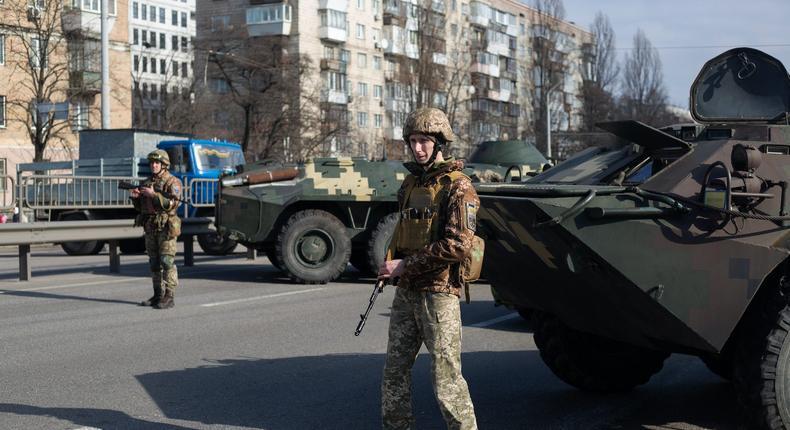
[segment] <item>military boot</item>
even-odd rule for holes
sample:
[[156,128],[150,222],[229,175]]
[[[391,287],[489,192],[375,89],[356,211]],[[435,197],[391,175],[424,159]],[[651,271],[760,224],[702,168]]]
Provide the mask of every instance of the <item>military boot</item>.
[[167,289],[163,297],[157,304],[152,306],[156,309],[169,309],[174,307],[174,290],[170,289]]
[[156,306],[162,299],[163,292],[161,287],[154,286],[154,294],[148,299],[139,303],[140,306]]

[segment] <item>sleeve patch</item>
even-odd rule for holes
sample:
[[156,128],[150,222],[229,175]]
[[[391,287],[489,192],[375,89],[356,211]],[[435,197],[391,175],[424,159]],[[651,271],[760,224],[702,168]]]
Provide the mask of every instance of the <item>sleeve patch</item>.
[[465,202],[466,222],[466,226],[469,230],[476,231],[476,223],[477,205],[473,202]]
[[174,197],[176,197],[180,195],[180,188],[178,184],[174,184],[172,187],[172,193]]

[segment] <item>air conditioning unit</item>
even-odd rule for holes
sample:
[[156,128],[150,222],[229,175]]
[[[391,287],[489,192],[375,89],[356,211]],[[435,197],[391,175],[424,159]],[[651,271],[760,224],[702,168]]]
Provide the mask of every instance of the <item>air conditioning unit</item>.
[[373,21],[378,21],[380,20],[380,16],[378,14],[374,14],[373,19],[375,20]]
[[381,100],[380,102],[379,100],[379,105],[380,107],[384,107],[384,105],[385,105],[383,100]]
[[41,10],[39,7],[33,6],[29,6],[27,9],[27,16],[28,20],[32,21],[37,20],[41,17]]

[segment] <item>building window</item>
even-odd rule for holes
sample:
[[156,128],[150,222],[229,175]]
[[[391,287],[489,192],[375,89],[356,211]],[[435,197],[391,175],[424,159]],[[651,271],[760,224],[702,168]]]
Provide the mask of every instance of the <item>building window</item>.
[[348,50],[342,49],[340,54],[340,58],[341,62],[348,64],[350,64],[350,51]]
[[156,59],[155,58],[151,58],[151,73],[157,73],[156,67],[157,65]]
[[289,22],[291,19],[291,6],[282,4],[275,5],[255,7],[247,9],[246,16],[246,24],[256,24],[282,22],[284,21]]
[[30,56],[30,63],[31,67],[36,68],[46,68],[47,66],[46,43],[39,38],[32,38],[30,47],[31,51]]
[[326,45],[322,48],[324,48],[323,54],[323,58],[326,59],[330,60],[334,59],[334,48]]
[[[219,31],[224,30],[228,28],[230,24],[230,15],[224,15],[220,16],[211,16],[211,31]],[[185,22],[185,18],[186,14],[182,12],[182,18],[184,18],[184,24]]]
[[159,23],[164,24],[166,23],[166,12],[165,8],[161,7],[159,9]]
[[360,10],[364,10],[365,8],[365,0],[357,0],[357,9]]
[[138,3],[139,2],[133,2],[132,10],[132,14],[134,19],[138,19],[139,18]]
[[152,31],[150,33],[150,43],[149,41],[150,46],[155,48],[157,43],[157,39],[156,32]]
[[362,128],[366,128],[367,126],[367,119],[368,115],[367,112],[358,112],[357,115],[357,123],[358,127]]
[[358,53],[358,55],[357,66],[360,68],[366,68],[367,61],[367,55],[363,53]]
[[188,40],[187,38],[182,36],[181,39],[181,49],[183,52],[187,52],[188,50]]
[[166,49],[166,35],[163,33],[159,33],[159,45],[160,49]]
[[[151,100],[158,100],[158,93],[157,86],[156,84],[152,84],[151,87],[150,96]],[[152,62],[152,64],[155,64],[155,62]]]
[[[181,27],[186,28],[187,26],[187,16],[186,12],[182,12],[180,13],[181,21]],[[229,18],[228,16],[228,20],[229,22]]]
[[374,124],[375,128],[382,128],[383,116],[382,114],[374,114]]
[[138,55],[134,55],[133,58],[133,70],[136,71],[134,72],[139,71],[139,57]]
[[365,26],[362,24],[357,24],[356,27],[356,38],[359,39],[365,39]]
[[186,62],[182,62],[181,65],[181,73],[182,77],[188,77],[188,63]]
[[6,96],[2,95],[1,97],[0,95],[0,127],[5,128],[6,126]]
[[165,75],[166,73],[166,60],[164,59],[160,59],[159,61],[160,69],[160,73],[161,75]]
[[147,39],[148,31],[146,30],[141,30],[141,40],[143,45],[147,44]]
[[139,43],[139,32],[137,28],[134,28],[133,31],[133,45],[138,45]]
[[373,97],[379,99],[382,97],[383,87],[380,85],[373,85]]
[[148,58],[146,57],[142,57],[142,72],[147,72],[148,68]]
[[172,44],[172,50],[177,51],[178,49],[178,36],[174,35],[173,35],[171,40]]
[[172,10],[171,17],[171,22],[173,26],[178,26],[178,11],[176,10]]
[[358,91],[359,95],[363,97],[367,97],[368,93],[368,85],[367,83],[359,82],[358,85]]
[[148,18],[148,8],[146,4],[141,4],[141,19],[143,20],[147,20]]
[[409,31],[409,43],[411,44],[415,44],[415,46],[418,42],[418,35],[417,31]]
[[218,94],[225,94],[229,92],[230,88],[227,81],[223,79],[218,78],[214,78],[210,80],[210,87],[212,91]]
[[155,6],[150,6],[150,20],[151,22],[155,22],[157,21],[156,10],[157,10]]
[[376,70],[381,70],[382,64],[382,58],[378,56],[373,56],[373,69]]
[[325,10],[319,10],[320,26],[323,27],[330,27],[339,29],[346,30],[346,13],[330,9]]
[[173,71],[173,75],[176,77],[178,76],[179,68],[179,62],[174,60],[172,62]]

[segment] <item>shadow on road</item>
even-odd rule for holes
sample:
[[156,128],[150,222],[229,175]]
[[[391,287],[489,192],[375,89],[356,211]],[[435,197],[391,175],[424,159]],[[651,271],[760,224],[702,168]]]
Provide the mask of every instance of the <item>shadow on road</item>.
[[106,303],[112,303],[128,305],[130,304],[134,305],[138,305],[139,302],[122,300],[106,299],[102,299],[89,297],[60,294],[49,293],[34,291],[20,291],[5,289],[0,289],[0,293],[10,296],[33,298],[67,300],[86,301]]
[[[138,375],[137,379],[168,418],[225,426],[241,426],[271,429],[366,429],[379,427],[379,386],[384,356],[379,354],[313,356],[279,359],[246,358],[216,360],[202,367]],[[734,422],[734,402],[728,385],[712,377],[698,376],[641,387],[628,394],[616,396],[598,396],[585,394],[563,384],[546,370],[536,351],[511,351],[507,352],[473,352],[463,354],[464,373],[469,383],[481,428],[504,429],[541,428],[592,428],[595,423],[600,428],[630,429],[684,422],[709,428],[726,429]],[[430,387],[428,358],[420,354],[414,369],[414,410],[417,429],[445,428]],[[601,423],[602,417],[607,417],[607,423]]]
[[75,425],[86,426],[99,429],[134,430],[189,430],[190,428],[170,424],[153,422],[132,417],[125,413],[106,409],[84,408],[46,407],[41,407],[9,403],[0,403],[0,413],[47,417],[52,417],[71,422]]

